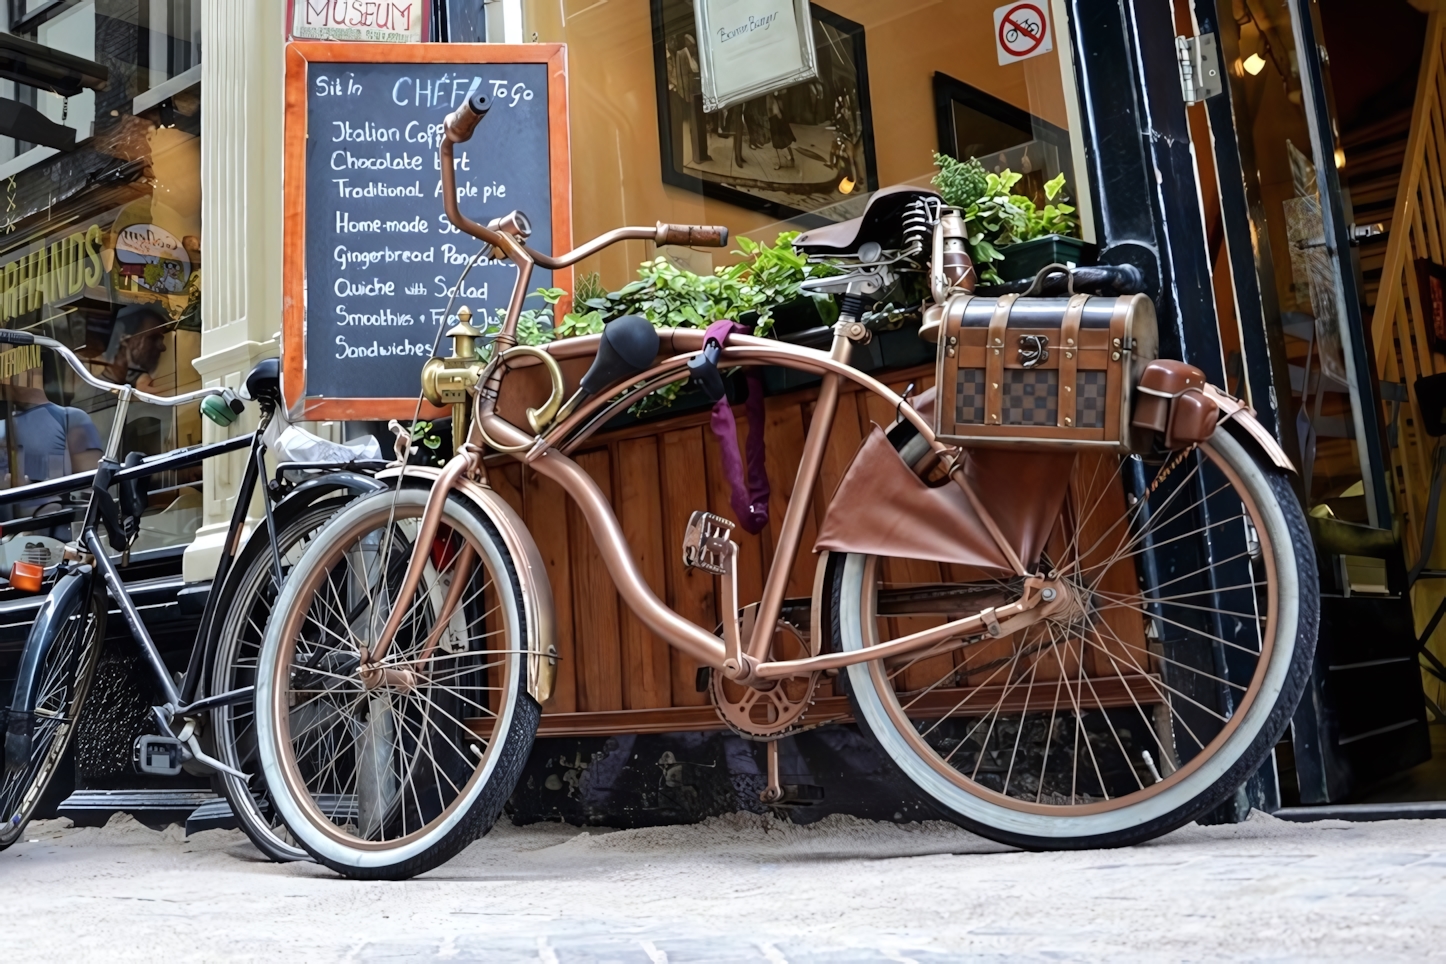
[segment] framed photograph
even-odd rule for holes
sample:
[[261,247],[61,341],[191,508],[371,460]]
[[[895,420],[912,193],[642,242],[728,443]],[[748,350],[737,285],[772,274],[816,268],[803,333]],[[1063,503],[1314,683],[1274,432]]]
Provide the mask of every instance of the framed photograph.
[[808,0],[694,0],[704,111],[711,112],[817,77],[817,70]]
[[1417,259],[1415,263],[1417,274],[1418,288],[1422,302],[1421,308],[1426,324],[1426,330],[1430,351],[1446,355],[1446,267],[1426,259]]
[[933,84],[940,153],[962,160],[975,156],[988,171],[997,173],[1007,168],[1024,176],[1014,190],[1043,204],[1043,184],[1060,172],[1066,175],[1067,191],[1073,195],[1078,189],[1073,170],[1068,131],[1036,115],[945,74],[935,72]]
[[853,216],[855,212],[832,218],[826,210],[878,189],[863,26],[819,7],[799,4],[800,11],[807,9],[816,57],[816,73],[806,80],[762,86],[747,99],[710,111],[705,100],[700,27],[693,0],[651,0],[662,175],[663,182],[781,219],[801,219],[807,227]]

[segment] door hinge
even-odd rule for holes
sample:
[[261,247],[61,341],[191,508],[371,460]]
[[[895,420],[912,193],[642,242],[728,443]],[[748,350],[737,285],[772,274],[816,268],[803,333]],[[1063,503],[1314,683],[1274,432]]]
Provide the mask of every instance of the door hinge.
[[1202,102],[1209,97],[1222,93],[1224,88],[1216,36],[1213,32],[1193,37],[1177,36],[1176,41],[1183,97],[1186,105]]

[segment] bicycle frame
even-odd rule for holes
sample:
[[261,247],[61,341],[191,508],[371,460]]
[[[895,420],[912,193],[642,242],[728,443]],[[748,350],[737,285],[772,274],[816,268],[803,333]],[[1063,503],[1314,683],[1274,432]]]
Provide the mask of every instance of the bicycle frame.
[[[704,332],[696,329],[661,329],[659,335],[664,361],[579,405],[580,394],[563,404],[566,389],[554,357],[571,357],[597,351],[597,339],[578,338],[540,348],[517,347],[516,327],[533,267],[564,268],[622,239],[649,238],[660,244],[726,239],[726,231],[658,223],[655,228],[619,228],[560,256],[549,256],[526,247],[527,221],[516,212],[485,227],[460,213],[452,161],[454,144],[469,139],[482,115],[468,103],[447,118],[438,148],[444,210],[452,224],[516,263],[518,272],[505,320],[495,340],[492,358],[473,384],[475,412],[467,442],[436,478],[393,611],[372,649],[362,654],[363,676],[375,686],[396,670],[381,664],[420,581],[448,493],[464,479],[484,477],[481,454],[486,446],[511,456],[558,483],[580,508],[621,598],[646,626],[689,656],[739,682],[757,686],[771,685],[772,680],[928,649],[951,639],[1003,637],[1074,603],[1072,590],[1061,580],[1031,574],[964,477],[961,453],[939,441],[927,421],[901,396],[849,364],[853,342],[870,339],[870,332],[846,307],[840,314],[828,352],[747,336],[731,336],[718,359],[720,363],[782,366],[821,375],[822,383],[789,502],[750,637],[742,640],[736,581],[731,559],[737,547],[728,539],[729,562],[723,583],[724,639],[683,618],[658,599],[639,572],[611,504],[590,477],[564,453],[647,387],[683,377],[688,362],[703,349]],[[985,531],[1024,586],[1021,599],[882,644],[867,653],[814,654],[802,659],[774,662],[766,659],[837,408],[840,386],[845,378],[884,398],[919,433],[965,494]],[[531,435],[496,414],[496,404],[507,371],[529,359],[545,364],[553,386],[548,402],[532,412],[561,414],[561,420]]]
[[[68,549],[59,582],[81,571],[86,562],[101,576],[109,595],[120,611],[165,701],[153,710],[162,734],[189,745],[192,754],[210,766],[229,771],[226,766],[202,753],[195,743],[195,723],[205,711],[250,698],[252,686],[222,693],[199,696],[218,593],[209,593],[181,683],[173,678],[126,587],[117,566],[101,541],[100,528],[120,542],[126,533],[116,531],[115,500],[108,490],[111,485],[199,464],[210,458],[250,447],[248,458],[212,587],[220,588],[241,547],[247,514],[257,483],[265,474],[266,446],[259,431],[218,442],[194,446],[152,458],[134,466],[123,467],[119,460],[122,430],[132,393],[121,391],[112,431],[99,466],[94,470],[11,490],[0,496],[0,505],[76,490],[84,486],[90,489],[79,537]],[[30,715],[34,708],[34,683],[25,676],[25,667],[39,666],[60,625],[38,620],[27,644],[10,711]],[[273,500],[269,491],[263,501],[272,557],[279,583],[281,565],[272,515]],[[178,717],[188,719],[178,735],[171,726]],[[57,525],[62,514],[40,518]],[[39,527],[39,521],[26,520],[25,528]],[[290,466],[278,466],[278,475]]]
[[[956,453],[936,440],[930,427],[906,400],[878,381],[849,365],[851,318],[839,323],[831,350],[825,352],[747,336],[732,336],[720,357],[720,364],[773,364],[823,375],[823,380],[786,511],[750,639],[741,639],[736,579],[732,572],[723,577],[724,639],[679,616],[657,598],[639,572],[610,502],[589,475],[565,455],[621,407],[632,403],[643,386],[677,379],[703,344],[701,329],[662,329],[660,333],[664,347],[680,353],[584,405],[542,437],[532,437],[496,414],[491,382],[478,395],[473,444],[479,448],[483,438],[525,450],[512,456],[560,485],[582,512],[609,572],[625,603],[650,629],[693,658],[741,682],[758,683],[926,649],[954,637],[1006,635],[1047,616],[1067,603],[1066,588],[1050,579],[1032,576],[968,487],[964,486],[987,528],[1025,582],[1025,594],[1018,601],[894,640],[868,653],[814,655],[793,661],[767,661],[767,654],[807,515],[837,406],[841,381],[847,379],[893,404],[941,458],[953,462]],[[437,486],[458,475],[444,472]],[[468,455],[455,457],[460,471]]]

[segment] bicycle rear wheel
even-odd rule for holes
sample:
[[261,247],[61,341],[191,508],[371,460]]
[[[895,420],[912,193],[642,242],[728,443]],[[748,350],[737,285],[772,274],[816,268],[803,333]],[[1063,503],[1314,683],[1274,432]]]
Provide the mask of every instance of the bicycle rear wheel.
[[[1077,604],[1009,637],[956,639],[924,653],[851,665],[843,675],[859,722],[908,778],[948,818],[993,839],[1036,850],[1123,846],[1158,836],[1197,817],[1233,794],[1267,757],[1285,729],[1310,672],[1317,628],[1318,586],[1308,528],[1284,472],[1263,461],[1222,426],[1205,445],[1152,458],[1082,455],[1075,459],[1063,505],[1037,566],[1065,579]],[[826,616],[835,646],[855,651],[1017,598],[1018,582],[938,562],[839,554],[827,560]],[[924,451],[899,442],[906,461]]]
[[526,691],[525,605],[514,562],[497,530],[471,503],[456,495],[448,497],[423,577],[382,665],[384,672],[363,674],[360,655],[371,649],[388,618],[406,572],[429,493],[423,489],[381,492],[352,503],[317,535],[279,595],[258,660],[256,698],[258,753],[272,800],[297,841],[320,862],[346,876],[367,879],[402,879],[434,868],[491,828],[516,784],[537,728],[541,709]]
[[[14,768],[0,761],[0,851],[18,841],[57,772],[74,735],[76,723],[89,690],[104,637],[107,608],[104,592],[95,595],[90,573],[67,577],[87,580],[83,591],[69,598],[70,611],[58,622],[59,628],[42,661],[38,675],[37,695],[31,729],[28,759]],[[53,590],[48,606],[58,593]]]
[[[277,592],[270,541],[263,529],[252,536],[224,583],[216,608],[218,615],[208,648],[211,660],[209,692],[220,693],[255,684],[257,660]],[[212,710],[210,732],[216,756],[224,763],[249,775],[249,781],[221,772],[213,781],[229,802],[236,820],[256,847],[272,861],[309,860],[309,855],[293,838],[268,798],[256,751],[254,700],[245,700]],[[278,519],[277,547],[280,553],[283,581],[320,531],[351,498],[329,498],[287,519]]]

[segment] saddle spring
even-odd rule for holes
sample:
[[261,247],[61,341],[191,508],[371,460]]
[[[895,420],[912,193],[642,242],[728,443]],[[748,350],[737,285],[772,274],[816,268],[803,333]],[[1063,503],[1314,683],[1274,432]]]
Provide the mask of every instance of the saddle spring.
[[928,250],[931,242],[933,225],[937,220],[937,211],[931,211],[931,207],[937,206],[937,202],[931,203],[932,199],[918,197],[908,203],[905,208],[902,220],[904,250],[908,256],[918,255]]

